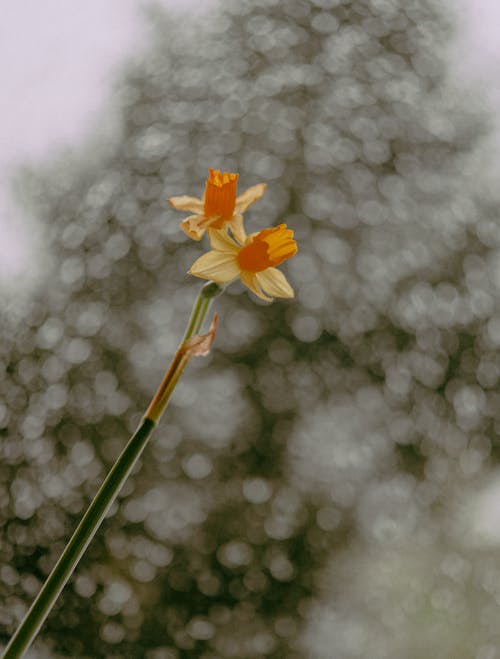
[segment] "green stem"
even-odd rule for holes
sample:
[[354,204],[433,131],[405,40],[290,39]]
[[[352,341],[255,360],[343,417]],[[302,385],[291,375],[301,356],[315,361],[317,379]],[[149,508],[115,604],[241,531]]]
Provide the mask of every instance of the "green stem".
[[64,586],[71,575],[106,514],[145,446],[155,426],[154,422],[149,419],[145,418],[131,439],[111,470],[84,516],[20,626],[8,645],[2,659],[12,659],[21,657],[31,644],[48,614],[51,610]]
[[185,341],[192,336],[199,333],[201,326],[214,298],[224,291],[226,285],[222,285],[215,282],[209,282],[203,286],[197,299],[194,304],[191,315],[183,340]]
[[[145,416],[138,428],[118,458],[86,512],[55,566],[43,586],[21,624],[11,639],[3,655],[3,659],[17,659],[22,657],[33,641],[43,623],[53,607],[60,593],[75,569],[80,559],[91,541],[146,445],[161,414],[152,418]],[[225,287],[210,281],[203,286],[194,304],[190,320],[187,327],[183,342],[198,333],[214,298],[223,291]],[[171,385],[168,389],[167,398],[162,398],[162,412],[182,372],[174,370]]]

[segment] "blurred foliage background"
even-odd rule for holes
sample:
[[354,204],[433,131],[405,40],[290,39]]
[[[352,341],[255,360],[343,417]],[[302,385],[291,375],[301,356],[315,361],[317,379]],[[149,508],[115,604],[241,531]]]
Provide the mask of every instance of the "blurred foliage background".
[[38,294],[20,304],[16,318],[3,317],[0,338],[0,631],[4,643],[23,615],[107,471],[138,422],[180,338],[200,283],[185,272],[204,247],[189,241],[177,227],[182,216],[167,206],[169,195],[201,194],[208,167],[240,172],[240,191],[257,182],[268,182],[267,194],[246,214],[249,231],[284,221],[295,230],[301,252],[284,269],[297,291],[296,301],[263,305],[236,283],[215,303],[222,320],[212,356],[191,364],[155,437],[43,629],[30,657],[202,659],[271,657],[333,659],[494,659],[500,656],[500,504],[499,439],[500,251],[499,190],[488,144],[490,121],[471,93],[457,88],[449,75],[448,50],[454,28],[446,6],[423,0],[233,0],[200,19],[186,21],[151,8],[152,39],[147,53],[129,64],[114,90],[122,132],[110,148],[93,156],[90,146],[70,163],[62,160],[21,175],[22,194],[45,227],[52,269]]

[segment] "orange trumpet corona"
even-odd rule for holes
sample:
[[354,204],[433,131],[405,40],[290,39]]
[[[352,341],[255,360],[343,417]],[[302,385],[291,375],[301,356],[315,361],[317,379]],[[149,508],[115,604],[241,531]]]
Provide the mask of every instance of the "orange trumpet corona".
[[211,228],[220,229],[224,223],[232,218],[235,209],[238,174],[227,172],[220,172],[219,170],[209,169],[209,176],[206,182],[204,201],[204,215],[208,217],[218,217],[217,221],[211,223]]
[[240,268],[245,271],[254,273],[261,272],[270,267],[275,267],[280,264],[285,260],[294,256],[297,252],[297,245],[293,237],[294,234],[292,230],[286,228],[286,224],[280,224],[277,227],[266,229],[255,235],[249,244],[242,248],[237,257]]

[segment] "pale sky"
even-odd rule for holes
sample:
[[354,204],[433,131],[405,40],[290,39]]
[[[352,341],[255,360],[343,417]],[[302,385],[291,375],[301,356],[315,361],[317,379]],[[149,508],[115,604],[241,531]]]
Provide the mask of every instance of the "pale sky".
[[459,34],[455,46],[456,58],[455,65],[458,71],[471,80],[480,82],[485,94],[500,109],[500,0],[448,0],[450,7],[454,7],[459,21]]
[[[17,292],[16,284],[25,285],[39,280],[38,264],[42,242],[34,219],[25,217],[13,201],[10,180],[18,165],[25,163],[42,163],[63,148],[76,149],[101,123],[106,114],[114,72],[134,53],[139,53],[146,45],[148,30],[141,11],[143,0],[86,0],[82,2],[63,0],[1,0],[2,18],[0,25],[0,83],[3,94],[0,127],[0,295]],[[209,5],[216,0],[157,0],[156,4],[161,4],[177,12],[189,13]]]
[[[9,185],[9,176],[18,164],[43,162],[53,153],[65,147],[77,148],[100,122],[110,96],[110,84],[113,74],[130,55],[141,50],[147,39],[147,25],[141,15],[142,0],[86,0],[82,2],[63,0],[2,0],[2,20],[0,24],[0,81],[4,97],[0,129],[0,293],[13,288],[13,282],[36,276],[37,243],[36,228],[31,220],[22,216],[12,200]],[[461,22],[461,33],[456,48],[457,67],[465,77],[479,82],[487,95],[500,107],[500,0],[448,0],[457,9]],[[189,13],[217,0],[161,0],[161,4]]]

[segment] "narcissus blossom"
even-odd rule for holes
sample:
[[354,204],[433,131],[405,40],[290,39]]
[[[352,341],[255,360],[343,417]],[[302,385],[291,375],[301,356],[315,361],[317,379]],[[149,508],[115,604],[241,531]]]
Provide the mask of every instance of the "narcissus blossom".
[[190,274],[219,283],[228,283],[239,276],[242,282],[260,298],[269,302],[274,297],[290,298],[294,296],[293,290],[282,273],[275,267],[298,252],[297,243],[293,238],[293,232],[284,223],[276,227],[265,229],[246,238],[242,245],[237,242],[225,231],[210,230],[209,234],[212,250],[198,258],[189,271]]
[[202,199],[185,195],[169,198],[169,202],[175,209],[195,213],[181,222],[180,227],[191,239],[200,240],[208,228],[221,229],[225,226],[229,226],[233,234],[242,244],[245,240],[246,236],[243,226],[243,212],[263,195],[266,188],[266,184],[258,184],[249,188],[240,195],[236,197],[238,173],[222,172],[209,168],[209,176],[207,180],[204,194]]

